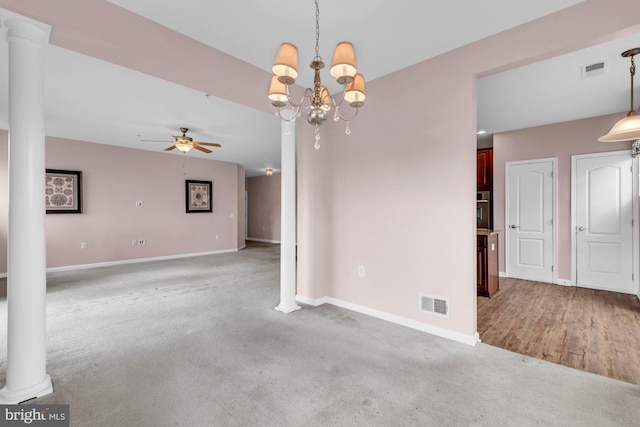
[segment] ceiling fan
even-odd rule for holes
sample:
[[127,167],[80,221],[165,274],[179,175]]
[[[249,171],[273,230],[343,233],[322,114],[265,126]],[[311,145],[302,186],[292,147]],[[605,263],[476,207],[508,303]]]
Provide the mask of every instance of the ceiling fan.
[[[170,151],[177,148],[179,150],[183,153],[188,153],[191,149],[195,149],[206,153],[211,153],[212,151],[202,146],[221,147],[221,144],[195,141],[190,137],[186,136],[187,131],[188,133],[188,128],[184,127],[181,127],[180,130],[183,134],[178,136],[173,136],[175,143],[171,146],[165,149],[164,151]],[[169,142],[171,141],[148,140],[142,140],[140,141],[153,142]]]

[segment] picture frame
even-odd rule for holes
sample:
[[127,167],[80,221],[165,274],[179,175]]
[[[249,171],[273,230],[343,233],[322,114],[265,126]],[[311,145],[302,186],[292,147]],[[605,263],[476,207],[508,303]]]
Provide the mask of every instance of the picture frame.
[[53,214],[70,213],[77,214],[82,213],[82,172],[69,170],[46,169],[45,182],[46,214]]
[[192,180],[185,180],[186,213],[212,212],[212,181]]

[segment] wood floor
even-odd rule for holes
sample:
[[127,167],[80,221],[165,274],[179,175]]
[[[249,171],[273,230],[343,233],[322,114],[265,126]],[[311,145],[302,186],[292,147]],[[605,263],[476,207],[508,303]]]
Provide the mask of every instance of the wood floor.
[[499,292],[492,298],[478,297],[478,330],[482,342],[511,351],[634,384],[640,384],[640,302],[636,296],[611,292],[563,286],[501,277]]

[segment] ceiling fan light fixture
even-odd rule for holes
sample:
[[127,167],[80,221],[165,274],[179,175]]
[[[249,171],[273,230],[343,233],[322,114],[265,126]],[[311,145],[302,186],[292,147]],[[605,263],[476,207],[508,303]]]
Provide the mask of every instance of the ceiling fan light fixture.
[[634,83],[635,67],[634,56],[640,53],[640,48],[633,48],[622,53],[621,56],[626,57],[630,57],[631,64],[630,71],[631,88],[630,93],[630,109],[627,116],[617,122],[606,135],[601,136],[597,141],[604,142],[619,142],[640,139],[640,117],[634,109]]
[[186,153],[190,151],[193,147],[193,145],[188,143],[180,142],[179,142],[175,144],[175,147],[183,153]]

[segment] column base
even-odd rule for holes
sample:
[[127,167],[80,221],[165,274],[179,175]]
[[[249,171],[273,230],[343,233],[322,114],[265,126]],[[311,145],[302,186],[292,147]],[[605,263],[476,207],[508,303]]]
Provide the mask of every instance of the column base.
[[47,374],[44,380],[33,386],[19,390],[9,390],[5,387],[0,390],[0,404],[17,404],[34,398],[38,398],[52,393],[53,389],[50,375]]
[[294,303],[292,304],[294,305],[283,305],[282,303],[275,307],[275,310],[288,314],[290,313],[301,309],[301,307]]

